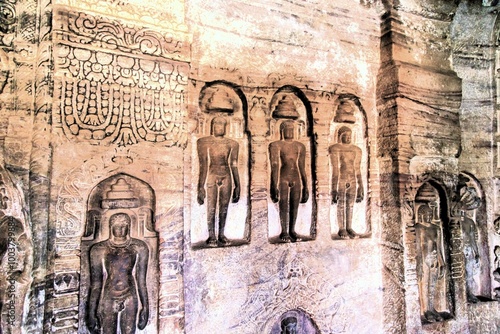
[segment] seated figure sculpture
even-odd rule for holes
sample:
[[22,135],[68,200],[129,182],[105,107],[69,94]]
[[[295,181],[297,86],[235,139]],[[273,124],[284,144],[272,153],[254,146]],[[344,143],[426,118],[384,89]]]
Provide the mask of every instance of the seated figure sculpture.
[[281,334],[297,334],[297,318],[293,317],[285,317],[281,322]]
[[352,220],[354,205],[354,201],[361,202],[364,197],[364,192],[360,166],[362,153],[361,149],[355,145],[351,144],[351,138],[352,132],[350,128],[346,127],[341,127],[338,132],[338,143],[329,147],[329,152],[332,170],[331,188],[332,204],[337,203],[337,219],[339,226],[338,234],[340,238],[345,239],[358,237],[357,233],[352,229]]
[[418,220],[415,226],[417,241],[417,246],[420,256],[420,270],[418,270],[418,279],[421,309],[425,321],[430,322],[442,321],[444,319],[435,308],[439,295],[436,288],[438,281],[444,277],[445,269],[445,263],[443,243],[440,221],[437,217],[437,203],[422,204],[418,209]]
[[306,203],[309,197],[307,186],[307,177],[305,171],[305,165],[306,149],[304,144],[294,140],[294,125],[293,121],[283,121],[280,126],[281,139],[269,144],[269,153],[271,169],[271,178],[270,193],[271,199],[274,203],[279,202],[279,212],[281,231],[279,238],[283,242],[294,242],[298,240],[298,236],[295,231],[295,226],[298,214],[299,203]]
[[[125,213],[115,213],[109,218],[110,234],[109,239],[94,244],[90,250],[90,268],[91,282],[87,314],[87,325],[90,333],[117,334],[119,327],[121,334],[134,334],[137,328],[141,330],[146,327],[149,317],[149,306],[146,280],[149,252],[147,244],[141,240],[130,237],[130,231],[131,217]],[[138,295],[141,307],[139,312]]]

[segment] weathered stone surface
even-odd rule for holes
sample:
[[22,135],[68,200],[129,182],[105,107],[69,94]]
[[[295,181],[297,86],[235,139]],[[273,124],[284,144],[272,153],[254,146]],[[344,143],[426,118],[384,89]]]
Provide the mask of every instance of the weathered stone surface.
[[[88,333],[102,325],[111,334],[122,324],[125,333],[494,333],[498,326],[500,289],[500,167],[497,93],[499,61],[498,1],[388,0],[358,1],[185,1],[5,0],[0,7],[0,207],[3,217],[0,223],[7,253],[2,255],[0,275],[13,278],[0,287],[0,332]],[[17,311],[11,324],[9,306]]]

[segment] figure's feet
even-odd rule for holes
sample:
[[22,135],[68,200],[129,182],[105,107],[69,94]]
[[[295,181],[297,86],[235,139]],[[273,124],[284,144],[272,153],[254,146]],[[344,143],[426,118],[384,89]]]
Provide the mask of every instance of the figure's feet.
[[298,235],[294,232],[290,232],[290,236],[291,242],[296,242],[298,239],[299,241],[299,239]]
[[280,240],[283,242],[290,242],[292,241],[290,235],[289,235],[285,233],[281,233],[279,236]]
[[220,245],[225,246],[229,245],[230,243],[229,239],[228,239],[223,235],[219,235],[219,236],[218,240]]
[[340,229],[338,233],[338,236],[342,239],[348,239],[349,237],[349,235],[346,229]]
[[210,237],[206,242],[208,246],[215,247],[217,246],[217,241],[214,237]]
[[349,234],[349,237],[353,239],[358,238],[359,238],[359,236],[353,229],[349,228],[346,229],[348,236]]

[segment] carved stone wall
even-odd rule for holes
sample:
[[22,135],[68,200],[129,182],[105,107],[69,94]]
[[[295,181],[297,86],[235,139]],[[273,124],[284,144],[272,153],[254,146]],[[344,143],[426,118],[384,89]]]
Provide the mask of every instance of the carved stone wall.
[[117,333],[112,317],[140,333],[491,333],[498,329],[500,286],[500,189],[498,141],[499,30],[497,1],[384,0],[322,1],[122,0],[5,0],[0,5],[0,220],[2,254],[0,277],[0,333],[87,333],[100,326]]

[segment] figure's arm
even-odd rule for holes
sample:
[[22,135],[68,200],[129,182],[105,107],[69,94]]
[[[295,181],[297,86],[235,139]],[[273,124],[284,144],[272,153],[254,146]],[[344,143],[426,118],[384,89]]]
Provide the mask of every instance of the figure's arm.
[[205,182],[207,177],[208,169],[208,148],[203,138],[199,138],[197,142],[197,147],[199,163],[199,175],[197,191],[197,200],[200,205],[204,204],[206,194],[205,187]]
[[308,201],[309,195],[307,183],[307,177],[305,167],[305,160],[306,154],[305,145],[301,144],[299,146],[299,151],[298,164],[302,185],[302,194],[300,202],[302,203],[306,203]]
[[438,276],[439,278],[443,277],[445,270],[445,264],[444,251],[443,238],[442,233],[440,228],[437,228],[437,243],[436,241],[438,268]]
[[360,149],[356,147],[356,153],[354,163],[355,172],[357,181],[357,185],[356,202],[360,202],[363,200],[364,196],[364,189],[360,164],[361,166],[361,159],[362,153],[361,149]]
[[89,255],[90,269],[90,289],[88,306],[87,315],[87,324],[88,328],[91,333],[97,333],[101,325],[98,318],[97,312],[100,295],[102,290],[103,270],[101,261],[103,260],[102,253],[96,246],[93,246],[90,251]]
[[278,145],[275,143],[271,143],[269,146],[269,155],[271,171],[270,195],[273,202],[278,202],[279,198],[278,182],[279,174],[279,156],[280,154]]
[[233,191],[232,198],[232,202],[235,203],[239,201],[240,193],[240,181],[238,169],[239,146],[237,142],[234,142],[231,149],[230,160],[230,166],[233,179],[234,188]]
[[141,330],[145,328],[147,324],[149,317],[149,304],[147,288],[146,282],[148,262],[149,258],[149,252],[148,248],[146,244],[140,244],[140,247],[138,247],[138,255],[136,275],[137,285],[139,298],[141,303],[141,309],[139,315],[138,328]]
[[330,146],[329,151],[331,165],[332,169],[331,188],[332,204],[338,202],[338,193],[339,171],[339,156],[337,150],[332,146]]
[[470,230],[471,236],[471,243],[474,253],[474,258],[477,260],[475,261],[479,261],[479,252],[477,244],[478,240],[478,231],[475,224],[473,220],[471,220],[470,223],[471,227],[470,225],[471,231]]
[[18,241],[20,249],[24,251],[24,256],[22,270],[18,278],[18,282],[22,284],[29,283],[31,280],[31,273],[33,265],[33,248],[31,243],[24,232],[20,237]]

